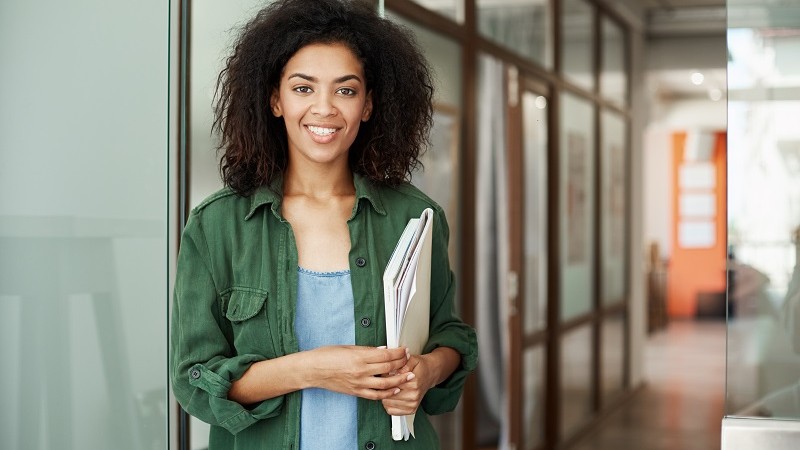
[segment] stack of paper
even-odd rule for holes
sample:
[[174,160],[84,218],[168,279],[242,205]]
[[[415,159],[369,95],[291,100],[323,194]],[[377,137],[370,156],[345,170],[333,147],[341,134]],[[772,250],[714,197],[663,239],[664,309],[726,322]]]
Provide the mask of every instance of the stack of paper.
[[[427,342],[429,333],[431,249],[433,218],[433,210],[429,208],[424,210],[420,218],[414,218],[409,221],[396,246],[384,273],[384,290],[387,342],[388,348],[407,347],[412,354],[419,355]],[[397,440],[408,440],[409,435],[414,436],[414,414],[405,416],[392,416],[392,439]]]

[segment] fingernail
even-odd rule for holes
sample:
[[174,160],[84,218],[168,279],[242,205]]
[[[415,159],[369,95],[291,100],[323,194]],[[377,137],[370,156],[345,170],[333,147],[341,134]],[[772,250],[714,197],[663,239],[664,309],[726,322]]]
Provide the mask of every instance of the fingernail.
[[396,388],[394,392],[394,395],[398,394],[401,390],[402,389]]
[[385,349],[388,347],[386,346],[380,346],[376,348],[380,349]]
[[407,381],[409,381],[415,378],[415,376],[413,372],[411,374],[410,372],[408,376],[407,377]]

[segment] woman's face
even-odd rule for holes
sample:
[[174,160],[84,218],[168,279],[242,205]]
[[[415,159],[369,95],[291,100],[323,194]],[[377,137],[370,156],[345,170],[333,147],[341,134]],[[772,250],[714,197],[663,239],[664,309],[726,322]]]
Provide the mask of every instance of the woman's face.
[[361,122],[369,119],[372,109],[371,94],[367,92],[364,72],[361,62],[347,46],[338,44],[311,44],[302,48],[293,55],[284,68],[278,89],[272,94],[270,101],[273,114],[284,119],[288,138],[289,160],[297,162],[301,159],[321,164],[346,163],[348,152],[357,135]]

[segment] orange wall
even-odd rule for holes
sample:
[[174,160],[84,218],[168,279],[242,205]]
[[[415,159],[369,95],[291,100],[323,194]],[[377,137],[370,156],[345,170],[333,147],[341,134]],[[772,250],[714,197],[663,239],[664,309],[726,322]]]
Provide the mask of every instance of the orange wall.
[[682,132],[673,134],[673,163],[672,184],[673,190],[672,249],[667,278],[667,304],[670,317],[695,317],[697,294],[702,291],[725,291],[726,287],[727,224],[726,193],[727,180],[726,167],[726,132],[715,133],[715,143],[712,161],[716,168],[716,181],[714,191],[716,198],[716,237],[714,246],[710,248],[696,249],[680,248],[678,236],[680,187],[678,181],[680,167],[683,162],[686,133]]

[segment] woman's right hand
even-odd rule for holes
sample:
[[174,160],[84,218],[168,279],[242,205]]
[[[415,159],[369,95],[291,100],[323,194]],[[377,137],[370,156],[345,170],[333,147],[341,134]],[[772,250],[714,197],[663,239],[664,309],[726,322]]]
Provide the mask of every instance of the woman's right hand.
[[312,387],[316,387],[373,400],[383,400],[396,394],[400,385],[407,381],[407,374],[387,375],[395,373],[407,363],[406,349],[403,347],[390,349],[359,346],[326,346],[309,351],[308,355],[311,359],[309,363],[309,383]]

